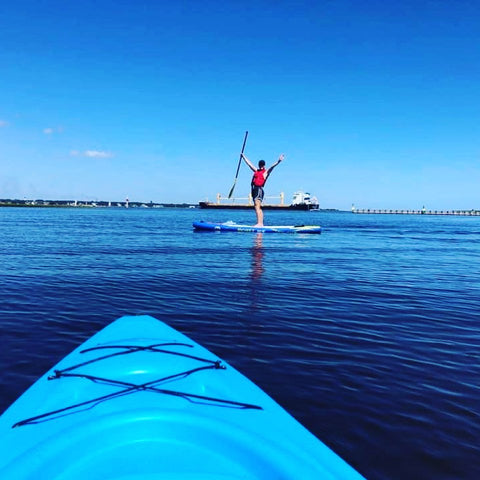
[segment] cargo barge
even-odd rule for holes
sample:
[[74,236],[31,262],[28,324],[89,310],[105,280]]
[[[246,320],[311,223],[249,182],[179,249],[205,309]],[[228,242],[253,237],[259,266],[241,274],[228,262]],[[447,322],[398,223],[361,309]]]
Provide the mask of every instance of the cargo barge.
[[[231,203],[216,203],[204,201],[199,202],[199,207],[203,209],[253,209],[253,203],[249,204]],[[263,204],[262,207],[263,210],[295,210],[306,211],[311,209],[311,206],[307,204],[288,205],[276,204]]]
[[[294,194],[293,199],[291,204],[284,204],[284,194],[282,193],[277,197],[265,197],[265,200],[276,198],[280,198],[280,203],[262,203],[262,210],[293,210],[300,211],[319,210],[319,203],[315,197],[311,198],[309,193],[299,191]],[[254,206],[251,196],[244,198],[230,199],[226,199],[219,194],[217,194],[216,202],[202,201],[198,204],[200,208],[205,209],[252,209]],[[247,203],[243,202],[237,203],[236,200],[246,200]],[[224,203],[223,200],[227,200]]]

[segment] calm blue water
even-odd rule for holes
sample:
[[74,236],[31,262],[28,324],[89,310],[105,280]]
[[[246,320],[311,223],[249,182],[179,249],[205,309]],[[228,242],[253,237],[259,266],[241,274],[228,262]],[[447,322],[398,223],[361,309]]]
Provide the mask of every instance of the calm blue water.
[[93,333],[123,314],[147,313],[156,316],[206,346],[255,381],[308,428],[369,479],[480,479],[480,218],[376,215],[354,215],[350,213],[265,212],[267,223],[318,223],[325,227],[322,236],[236,233],[194,233],[190,226],[194,219],[253,222],[254,212],[218,212],[183,209],[28,209],[0,208],[0,335],[0,412],[56,362]]

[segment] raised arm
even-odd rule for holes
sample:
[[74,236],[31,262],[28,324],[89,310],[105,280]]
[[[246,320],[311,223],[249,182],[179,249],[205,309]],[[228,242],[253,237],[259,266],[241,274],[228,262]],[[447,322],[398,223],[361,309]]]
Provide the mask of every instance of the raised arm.
[[277,161],[273,165],[268,168],[267,173],[267,177],[275,167],[284,160],[285,156],[282,152]]
[[251,170],[255,172],[256,170],[255,166],[251,163],[249,159],[242,153],[241,152],[241,156],[245,162],[249,167]]

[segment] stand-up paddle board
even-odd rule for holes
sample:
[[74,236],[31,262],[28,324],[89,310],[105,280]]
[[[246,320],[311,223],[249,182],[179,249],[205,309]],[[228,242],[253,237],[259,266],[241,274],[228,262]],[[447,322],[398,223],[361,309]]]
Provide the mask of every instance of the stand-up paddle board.
[[321,234],[321,227],[316,225],[306,225],[284,226],[267,226],[259,227],[248,225],[238,224],[232,221],[221,223],[197,221],[193,223],[194,229],[200,231],[218,231],[241,232],[275,233],[293,233],[316,234]]

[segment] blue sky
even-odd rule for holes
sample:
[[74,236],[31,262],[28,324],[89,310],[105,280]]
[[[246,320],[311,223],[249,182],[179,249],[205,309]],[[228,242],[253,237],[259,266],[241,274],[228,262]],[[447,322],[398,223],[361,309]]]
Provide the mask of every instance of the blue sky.
[[[38,198],[120,200],[194,203],[231,190],[245,130],[249,131],[246,153],[251,160],[273,162],[282,151],[287,157],[268,180],[267,195],[285,194],[288,200],[300,188],[317,196],[323,208],[408,208],[455,209],[480,207],[480,12],[478,1],[451,0],[381,1],[182,1],[84,0],[76,2],[6,0],[0,7],[0,198]],[[234,194],[245,197],[249,190],[250,172],[243,164]]]

